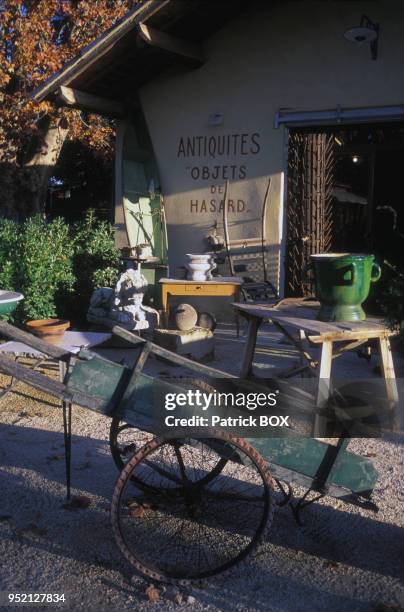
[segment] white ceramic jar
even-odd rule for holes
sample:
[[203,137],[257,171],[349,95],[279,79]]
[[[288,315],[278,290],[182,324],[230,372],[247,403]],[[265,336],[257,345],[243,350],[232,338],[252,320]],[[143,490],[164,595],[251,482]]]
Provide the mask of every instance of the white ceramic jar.
[[200,281],[204,281],[211,280],[212,276],[211,272],[216,266],[214,259],[214,255],[211,253],[207,253],[205,254],[186,254],[187,260],[185,266],[188,271],[188,280]]

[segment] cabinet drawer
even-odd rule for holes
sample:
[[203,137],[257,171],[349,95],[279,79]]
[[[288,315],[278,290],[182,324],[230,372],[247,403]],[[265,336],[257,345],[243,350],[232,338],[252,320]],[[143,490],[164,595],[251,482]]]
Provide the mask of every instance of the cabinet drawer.
[[220,291],[220,285],[193,284],[191,285],[185,285],[185,291],[191,293],[219,293]]

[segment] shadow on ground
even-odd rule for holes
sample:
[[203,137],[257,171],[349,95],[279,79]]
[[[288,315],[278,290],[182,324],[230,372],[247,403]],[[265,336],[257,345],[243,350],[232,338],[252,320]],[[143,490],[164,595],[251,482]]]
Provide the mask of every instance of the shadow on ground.
[[[91,496],[92,502],[90,508],[73,511],[63,509],[65,474],[63,440],[63,434],[33,428],[2,424],[0,428],[0,477],[2,490],[8,492],[8,497],[3,495],[0,504],[2,517],[10,516],[15,525],[19,537],[25,538],[23,527],[28,515],[39,512],[47,522],[52,533],[52,521],[62,526],[66,536],[73,524],[76,541],[74,548],[43,538],[34,538],[30,545],[38,548],[57,547],[59,555],[84,560],[93,563],[99,549],[100,556],[107,545],[108,550],[114,549],[108,514],[110,501],[117,472],[104,440],[72,435],[72,476],[73,486],[82,494]],[[398,579],[404,575],[403,529],[392,524],[378,521],[377,516],[367,511],[351,513],[348,506],[341,505],[341,509],[330,508],[326,500],[309,507],[303,515],[304,525],[299,529],[287,507],[277,513],[269,535],[269,543],[278,550],[283,549],[309,554],[332,564],[342,564]],[[22,470],[33,474],[42,481],[42,488],[31,486],[29,477],[20,475]],[[86,534],[84,540],[80,542],[80,534]],[[265,549],[255,557],[267,554]],[[35,457],[29,457],[31,449]]]

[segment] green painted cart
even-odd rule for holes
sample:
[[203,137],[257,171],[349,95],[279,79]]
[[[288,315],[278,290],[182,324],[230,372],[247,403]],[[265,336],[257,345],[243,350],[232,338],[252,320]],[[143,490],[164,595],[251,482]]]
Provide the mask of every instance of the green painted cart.
[[[6,323],[0,321],[0,335],[22,342],[65,364],[66,374],[64,381],[56,381],[0,356],[0,371],[60,398],[63,408],[68,496],[70,496],[71,405],[79,405],[111,418],[110,443],[112,456],[119,470],[112,501],[112,529],[119,547],[130,563],[152,579],[175,582],[207,578],[228,569],[248,555],[266,534],[271,525],[275,507],[288,503],[298,521],[302,508],[328,494],[376,510],[370,498],[378,474],[369,460],[347,451],[348,440],[339,439],[336,445],[300,437],[243,439],[221,430],[179,430],[160,434],[162,406],[159,399],[167,392],[183,391],[192,387],[212,390],[210,380],[234,377],[229,374],[188,360],[142,339],[119,327],[111,330],[137,352],[136,364],[132,369],[83,350],[77,355],[70,354]],[[198,378],[161,380],[149,376],[142,370],[151,354],[196,372]],[[254,381],[244,381],[252,389],[258,389]],[[293,485],[298,485],[300,496],[294,495]]]

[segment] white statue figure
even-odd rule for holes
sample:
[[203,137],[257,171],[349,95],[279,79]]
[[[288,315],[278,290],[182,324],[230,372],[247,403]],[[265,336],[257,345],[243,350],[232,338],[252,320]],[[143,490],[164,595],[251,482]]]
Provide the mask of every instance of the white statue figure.
[[95,317],[106,317],[112,319],[124,327],[130,330],[139,330],[157,326],[159,315],[155,309],[146,306],[142,303],[146,289],[148,284],[146,279],[141,272],[140,263],[137,269],[130,267],[125,270],[121,275],[116,285],[115,290],[104,288],[97,289],[93,294],[90,303],[88,315]]
[[110,316],[126,326],[130,326],[129,329],[142,329],[149,326],[146,319],[146,314],[142,307],[142,303],[145,291],[147,287],[147,281],[139,269],[128,268],[120,277],[115,288]]

